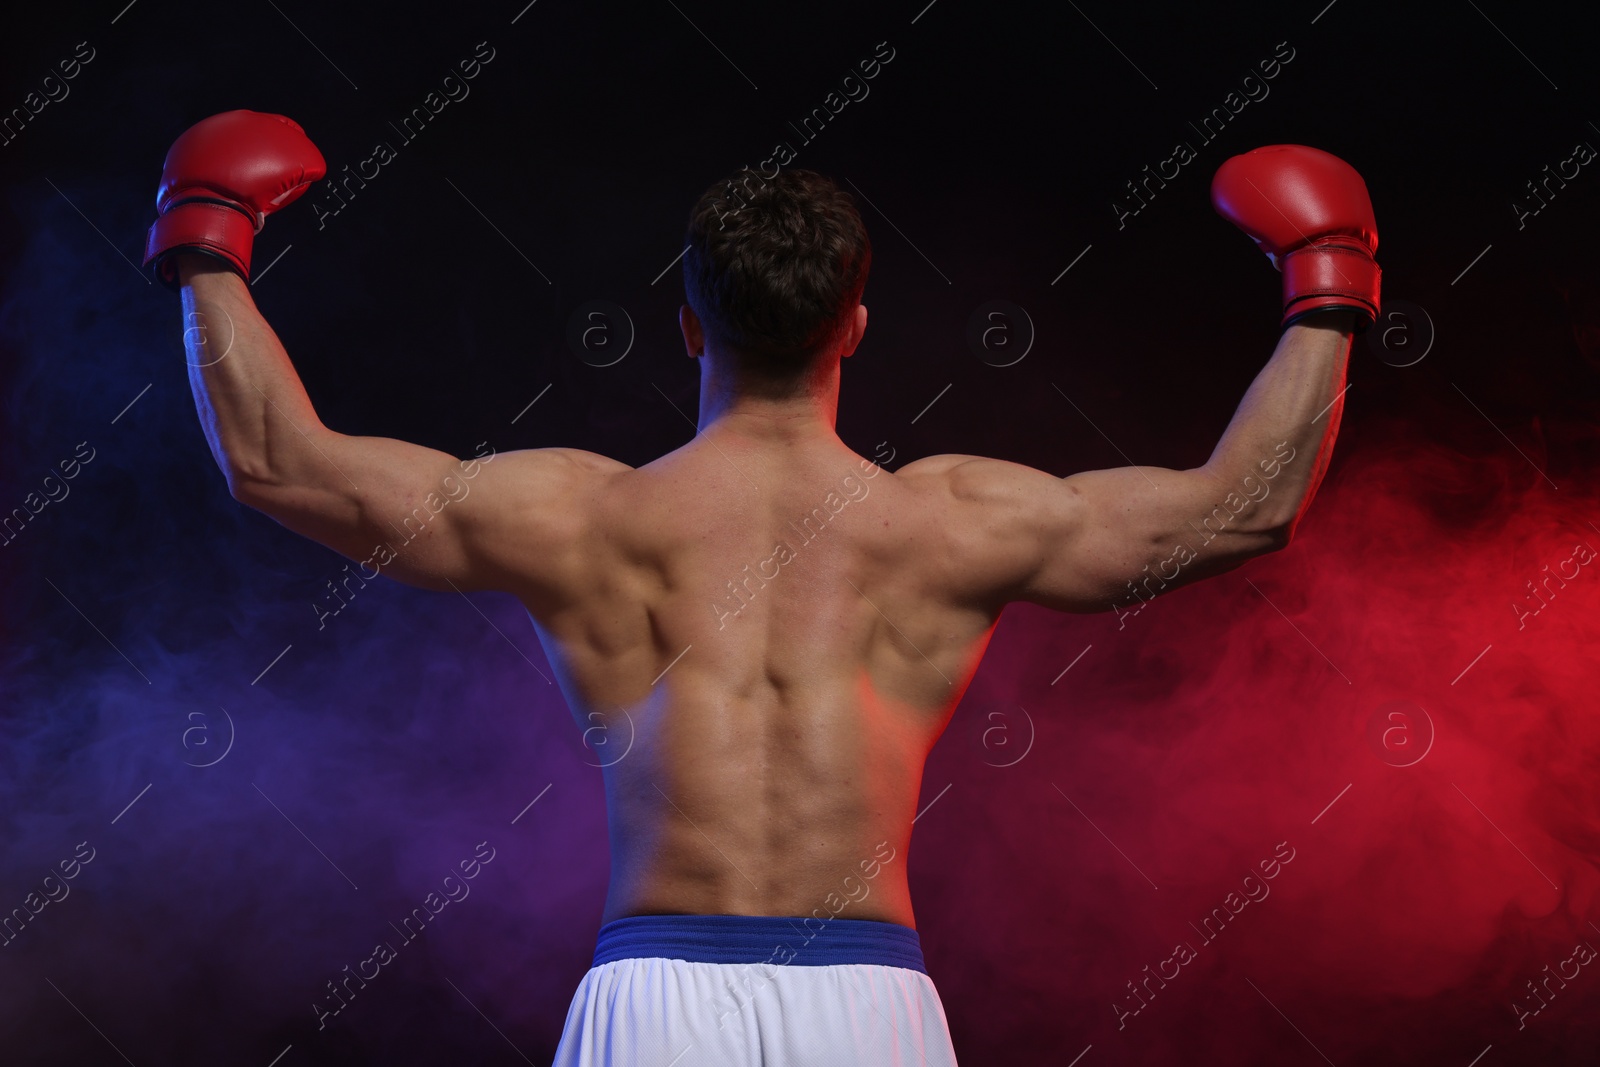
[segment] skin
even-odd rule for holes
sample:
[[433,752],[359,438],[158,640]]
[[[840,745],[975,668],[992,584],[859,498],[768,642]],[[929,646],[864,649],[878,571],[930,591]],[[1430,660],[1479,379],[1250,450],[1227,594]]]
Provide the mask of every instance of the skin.
[[780,395],[738,375],[733,358],[708,342],[692,309],[679,313],[687,354],[701,362],[699,431],[689,443],[637,469],[587,451],[557,448],[502,453],[478,468],[469,494],[437,510],[415,511],[462,469],[455,456],[395,440],[344,435],[322,426],[288,357],[240,278],[205,256],[183,254],[179,266],[192,391],[213,453],[236,499],[355,561],[367,560],[411,513],[430,520],[381,573],[424,589],[508,590],[524,603],[604,777],[613,868],[602,920],[641,914],[837,915],[915,925],[905,866],[925,758],[949,722],[1006,604],[1020,600],[1068,612],[1099,612],[1130,603],[1127,583],[1164,562],[1247,476],[1262,478],[1261,462],[1295,449],[1260,502],[1252,502],[1167,583],[1167,592],[1287,546],[1325,471],[1338,427],[1353,320],[1348,312],[1323,313],[1286,329],[1206,464],[1186,471],[1138,466],[1059,477],[1006,461],[959,455],[932,456],[887,473],[845,446],[835,432],[840,360],[854,352],[867,323],[858,305],[840,342],[799,390]]

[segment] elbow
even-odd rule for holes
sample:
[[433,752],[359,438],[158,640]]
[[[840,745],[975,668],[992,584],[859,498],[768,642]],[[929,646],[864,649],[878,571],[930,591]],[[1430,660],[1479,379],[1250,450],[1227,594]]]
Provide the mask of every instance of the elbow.
[[229,463],[223,466],[223,472],[230,494],[235,501],[261,511],[270,492],[271,480],[263,476],[263,472],[254,471],[240,464]]
[[1288,547],[1304,514],[1307,501],[1301,500],[1290,510],[1289,501],[1275,501],[1276,506],[1261,509],[1244,528],[1260,539],[1263,545],[1263,552],[1276,552]]
[[209,442],[213,460],[224,479],[230,494],[235,501],[253,506],[262,491],[270,484],[272,472],[263,458],[252,449],[238,446],[235,442],[224,440],[214,432]]
[[255,509],[259,510],[258,499],[248,485],[230,477],[228,483],[230,495],[235,502]]
[[1291,521],[1282,524],[1269,527],[1262,531],[1265,545],[1263,555],[1287,549],[1293,538],[1295,523]]

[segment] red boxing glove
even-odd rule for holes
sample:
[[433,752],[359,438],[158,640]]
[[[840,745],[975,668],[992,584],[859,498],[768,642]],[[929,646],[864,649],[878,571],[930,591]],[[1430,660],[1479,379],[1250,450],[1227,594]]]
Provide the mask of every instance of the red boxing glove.
[[1271,145],[1229,159],[1218,169],[1212,184],[1212,200],[1216,211],[1250,236],[1283,274],[1284,309],[1282,327],[1314,312],[1333,308],[1355,311],[1358,332],[1368,328],[1379,314],[1381,270],[1373,259],[1379,239],[1369,194],[1360,175],[1342,159],[1317,149],[1298,145]]
[[144,265],[154,264],[157,277],[170,286],[176,286],[177,274],[172,252],[201,252],[219,258],[248,281],[253,235],[260,230],[267,215],[295,200],[326,173],[325,160],[298,124],[283,116],[236,109],[204,119],[180,135],[167,154],[157,198],[158,218],[148,232]]

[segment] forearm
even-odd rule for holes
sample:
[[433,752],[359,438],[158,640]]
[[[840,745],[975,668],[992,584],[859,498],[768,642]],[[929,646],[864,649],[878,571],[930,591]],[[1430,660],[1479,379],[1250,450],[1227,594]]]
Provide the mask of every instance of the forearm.
[[1240,518],[1254,528],[1291,534],[1308,507],[1328,466],[1342,412],[1346,368],[1354,320],[1349,313],[1332,312],[1313,316],[1284,330],[1272,358],[1254,380],[1204,469],[1219,482],[1219,488],[1252,502]]
[[284,348],[255,305],[244,280],[209,257],[185,255],[178,260],[190,381],[197,411],[215,459],[235,496],[241,498],[275,486],[312,486],[341,477],[318,448],[316,440],[331,433],[321,423]]

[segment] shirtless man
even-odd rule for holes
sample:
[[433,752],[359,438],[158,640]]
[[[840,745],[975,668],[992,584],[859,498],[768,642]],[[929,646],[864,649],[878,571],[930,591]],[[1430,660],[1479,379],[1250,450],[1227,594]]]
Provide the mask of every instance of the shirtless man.
[[[554,447],[503,454],[477,465],[470,494],[458,495],[463,465],[448,454],[390,439],[347,436],[324,426],[246,285],[252,234],[324,173],[323,160],[299,127],[283,117],[235,110],[185,132],[168,155],[145,260],[181,292],[192,389],[213,454],[235,499],[348,557],[427,590],[509,590],[527,606],[579,727],[631,721],[631,751],[603,769],[613,868],[596,955],[571,1004],[556,1064],[954,1064],[943,1008],[923,965],[905,871],[925,757],[945,728],[1007,603],[1020,600],[1070,612],[1111,611],[1287,546],[1326,468],[1338,424],[1350,336],[1377,316],[1376,230],[1364,183],[1348,165],[1316,149],[1277,145],[1228,160],[1212,185],[1215,206],[1266,251],[1285,276],[1284,334],[1207,462],[1188,471],[1135,466],[1058,477],[1006,461],[954,455],[923,458],[889,474],[845,446],[834,432],[841,363],[862,340],[870,243],[850,198],[821,175],[794,170],[713,185],[690,214],[681,331],[701,370],[698,433],[688,444],[637,470],[594,453]],[[410,515],[428,520],[410,542],[397,529]]]

